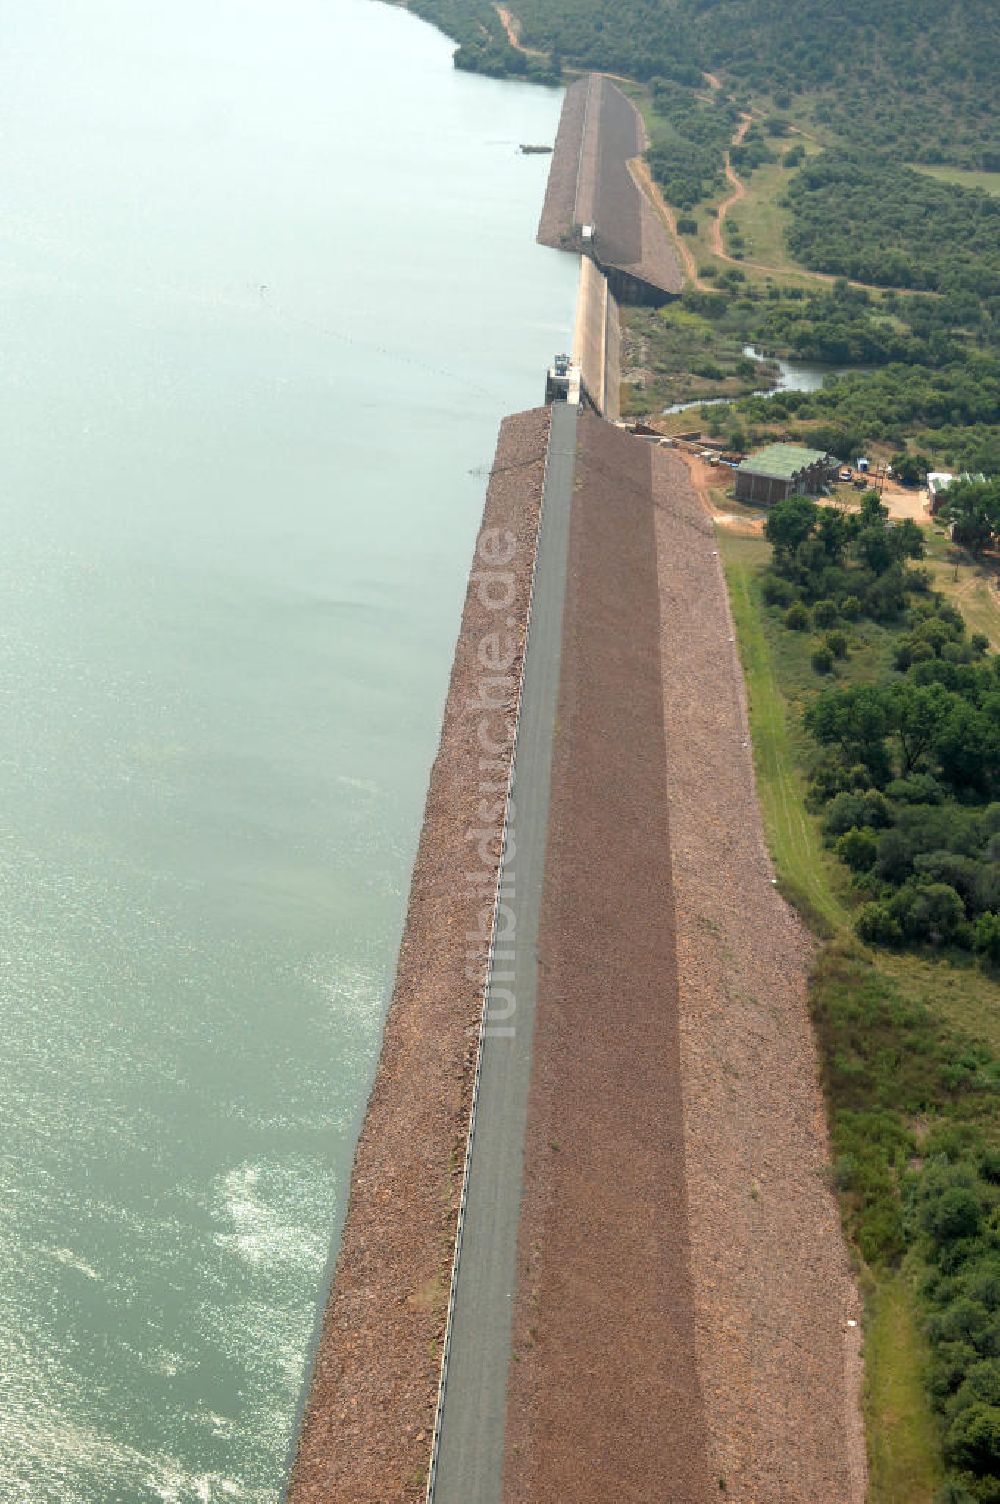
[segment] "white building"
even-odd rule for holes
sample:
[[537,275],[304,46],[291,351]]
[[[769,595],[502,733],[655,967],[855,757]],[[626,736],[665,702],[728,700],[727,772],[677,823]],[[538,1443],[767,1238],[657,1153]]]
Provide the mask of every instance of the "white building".
[[952,473],[944,472],[929,472],[926,480],[929,508],[933,514],[941,504],[941,497],[955,478]]

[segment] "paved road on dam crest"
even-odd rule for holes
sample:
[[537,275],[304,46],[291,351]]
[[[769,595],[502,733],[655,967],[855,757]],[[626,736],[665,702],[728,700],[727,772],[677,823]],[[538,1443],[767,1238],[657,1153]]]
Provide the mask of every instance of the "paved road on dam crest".
[[504,1445],[505,1408],[516,1275],[516,1249],[522,1190],[523,1158],[537,984],[537,943],[547,834],[551,767],[558,693],[571,505],[575,472],[577,408],[557,402],[553,409],[531,619],[525,658],[520,721],[515,752],[511,834],[501,871],[501,899],[514,919],[514,959],[502,940],[489,985],[487,1019],[491,1016],[509,1023],[507,992],[514,991],[513,1035],[485,1032],[477,1113],[469,1170],[465,1225],[458,1271],[433,1504],[500,1504]]

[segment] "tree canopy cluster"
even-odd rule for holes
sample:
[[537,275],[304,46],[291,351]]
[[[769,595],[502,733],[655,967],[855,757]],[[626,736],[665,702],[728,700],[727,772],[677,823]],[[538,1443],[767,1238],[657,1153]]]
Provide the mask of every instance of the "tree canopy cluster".
[[873,966],[841,947],[831,947],[819,962],[813,998],[824,1083],[832,1108],[833,1176],[855,1245],[870,1268],[898,1266],[905,1254],[924,1271],[921,1287],[924,1328],[932,1356],[926,1381],[941,1422],[942,1451],[947,1473],[938,1504],[995,1504],[1000,1492],[1000,1156],[991,1144],[1000,1084],[1000,1063],[986,1046],[942,1025],[934,1009],[901,995]]
[[615,0],[520,0],[517,10],[530,45],[557,54],[579,66],[624,73],[643,81],[658,77],[698,86],[698,70],[726,73],[743,88],[770,93],[780,106],[805,91],[818,98],[817,118],[848,141],[886,151],[895,159],[993,169],[1000,167],[1000,138],[994,100],[996,61],[1000,51],[1000,15],[992,0],[960,0],[946,8],[931,0],[802,0],[794,4],[774,4],[772,0]]
[[978,304],[957,298],[913,298],[879,302],[867,291],[838,280],[831,290],[805,291],[801,288],[773,289],[753,322],[763,341],[789,350],[796,358],[838,366],[875,366],[893,363],[937,366],[964,355],[968,342],[955,333],[979,321]]
[[967,635],[962,614],[928,589],[926,575],[908,566],[923,555],[922,535],[914,523],[890,524],[875,492],[868,492],[859,514],[846,515],[803,498],[791,498],[772,509],[765,528],[773,547],[772,575],[764,582],[765,598],[785,609],[785,625],[800,631],[810,624],[826,629],[826,655],[814,663],[823,673],[848,652],[849,624],[866,616],[895,625],[894,674],[883,683],[832,687],[814,698],[805,710],[805,725],[820,750],[813,767],[810,797],[822,809],[825,835],[852,872],[855,887],[867,900],[856,918],[859,935],[871,943],[931,942],[975,949],[991,964],[1000,960],[1000,658],[988,654],[987,638]]
[[[774,506],[766,524],[773,562],[760,581],[777,630],[822,633],[827,652],[815,665],[825,686],[807,699],[802,719],[809,738],[810,802],[820,816],[825,839],[850,874],[859,936],[870,946],[964,949],[992,971],[1000,966],[1000,661],[929,582],[920,564],[924,538],[914,524],[892,525],[876,494],[865,493],[859,513],[847,515],[798,496]],[[990,1146],[1000,1080],[1000,1064],[988,1048],[943,1025],[935,1009],[903,996],[855,949],[841,943],[824,952],[814,982],[813,1007],[831,1121],[833,1172],[853,1241],[869,1266],[892,1266],[914,1253],[926,1272],[922,1293],[925,1329],[931,1353],[929,1393],[940,1414],[947,1485],[940,1498],[963,1504],[1000,1500],[1000,1156]],[[830,669],[867,639],[883,666],[830,682]]]
[[900,458],[914,439],[928,468],[949,468],[991,474],[1000,472],[1000,358],[992,312],[968,293],[882,297],[838,279],[830,288],[810,293],[797,286],[758,288],[730,280],[741,272],[731,267],[728,298],[687,289],[682,304],[714,326],[737,329],[758,347],[837,367],[860,367],[811,391],[784,390],[771,395],[740,398],[734,406],[709,409],[713,431],[739,430],[754,443],[787,438],[829,450],[845,460],[866,452],[873,441],[889,442]]
[[604,0],[518,0],[517,10],[527,42],[534,47],[558,53],[576,66],[618,73],[646,82],[658,78],[697,87],[702,86],[700,49],[696,29],[677,0],[624,0],[613,5]]
[[681,209],[690,209],[719,188],[724,181],[722,166],[725,151],[732,134],[736,117],[736,110],[722,98],[700,99],[689,89],[669,80],[657,77],[651,85],[656,112],[653,136],[648,156],[651,169],[670,203]]
[[805,91],[817,98],[817,119],[847,141],[886,151],[893,159],[1000,170],[1000,136],[994,100],[996,63],[1000,50],[1000,13],[992,0],[959,0],[945,8],[933,0],[799,0],[793,5],[764,0],[581,0],[520,0],[516,8],[528,44],[548,56],[531,62],[509,47],[489,0],[416,0],[416,10],[460,41],[459,66],[545,78],[557,76],[562,58],[576,66],[621,73],[644,82],[658,78],[700,88],[702,70],[727,73],[740,87],[770,93],[779,107]]
[[559,57],[534,57],[511,45],[496,8],[489,0],[407,0],[408,6],[418,15],[438,26],[460,44],[454,55],[455,66],[466,71],[477,72],[492,77],[513,77],[544,84],[557,84],[561,81],[562,67]]
[[747,421],[767,432],[775,423],[804,442],[810,439],[845,459],[864,452],[872,440],[884,440],[900,449],[911,434],[957,468],[988,472],[1000,467],[1000,359],[983,354],[958,360],[942,369],[893,364],[872,372],[853,372],[829,381],[815,392],[781,392],[771,398],[742,398],[736,407]]
[[854,148],[825,151],[805,161],[788,188],[788,199],[794,215],[787,242],[796,256],[810,268],[878,285],[966,293],[980,299],[996,300],[1000,294],[1000,200],[986,193],[946,183],[868,151]]
[[945,8],[933,0],[796,0],[796,4],[776,4],[771,0],[686,0],[680,7],[686,19],[696,22],[704,65],[727,73],[757,91],[769,91],[779,101],[806,92],[818,98],[817,119],[845,139],[865,148],[884,150],[898,160],[952,163],[989,169],[1000,149],[995,107],[996,60],[1000,52],[1000,14],[991,0],[961,0]]
[[989,1150],[960,1154],[940,1155],[909,1183],[906,1209],[914,1240],[918,1241],[931,1270],[924,1286],[932,1311],[926,1326],[934,1357],[931,1381],[932,1395],[945,1425],[944,1456],[952,1471],[952,1500],[990,1501],[1000,1499],[1000,1156]]
[[1000,543],[1000,475],[988,480],[971,479],[954,481],[946,492],[944,514],[952,522],[952,536],[954,541],[977,556],[990,547]]

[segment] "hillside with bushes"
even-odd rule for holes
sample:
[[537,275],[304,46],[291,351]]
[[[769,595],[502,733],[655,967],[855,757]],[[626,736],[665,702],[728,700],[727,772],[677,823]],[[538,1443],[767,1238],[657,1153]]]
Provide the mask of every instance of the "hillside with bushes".
[[[866,149],[881,148],[897,159],[1000,170],[1000,135],[995,108],[996,71],[1000,54],[1000,9],[990,0],[963,0],[944,8],[932,0],[806,0],[793,4],[763,0],[615,0],[521,0],[516,8],[527,43],[573,65],[616,72],[644,82],[660,78],[698,86],[700,70],[721,74],[739,97],[770,94],[780,108],[807,94],[814,102],[816,124]],[[455,0],[429,0],[442,6]]]
[[[995,1019],[1000,952],[1000,659],[930,581],[923,531],[911,522],[891,523],[875,492],[852,514],[793,497],[770,510],[764,540],[724,540],[747,675],[759,781],[766,811],[775,779],[784,821],[791,797],[794,855],[772,821],[770,833],[787,893],[828,937],[816,967],[811,1002],[830,1120],[833,1180],[867,1291],[871,1498],[879,1504],[906,1498],[945,1504],[987,1504],[1000,1498],[1000,1038]],[[954,510],[984,514],[1000,529],[1000,505],[990,487],[972,484]],[[905,1416],[897,1410],[902,1365],[914,1382]],[[885,1334],[885,1313],[909,1335],[898,1350]],[[753,567],[733,568],[737,549],[752,549]],[[785,737],[775,762],[774,735]]]
[[1000,171],[1000,129],[993,104],[1000,49],[1000,9],[990,0],[960,0],[945,8],[930,0],[807,0],[796,4],[759,0],[586,0],[521,0],[515,8],[526,45],[546,55],[544,63],[517,56],[488,0],[416,0],[411,7],[459,41],[458,65],[498,75],[509,73],[549,78],[564,64],[618,73],[645,83],[658,78],[700,88],[704,71],[722,74],[738,96],[770,94],[780,108],[805,94],[814,99],[816,124],[849,141],[908,160]]

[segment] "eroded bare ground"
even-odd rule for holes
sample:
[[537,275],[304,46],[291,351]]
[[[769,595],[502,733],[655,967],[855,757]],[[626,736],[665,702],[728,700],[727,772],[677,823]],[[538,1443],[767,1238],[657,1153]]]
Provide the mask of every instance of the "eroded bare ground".
[[653,454],[662,627],[662,673],[678,975],[686,1175],[698,1366],[708,1420],[711,1473],[725,1484],[725,1498],[752,1504],[861,1504],[865,1494],[865,1457],[860,1401],[859,1309],[833,1197],[825,1186],[828,1141],[805,991],[812,950],[808,936],[773,886],[755,794],[742,685],[721,566],[707,521],[680,459],[658,450]]
[[[354,1164],[349,1210],[323,1325],[289,1498],[290,1504],[389,1504],[422,1497],[426,1477],[482,991],[485,944],[469,940],[491,903],[499,840],[495,841],[486,881],[477,889],[464,876],[481,869],[468,834],[484,827],[478,730],[483,714],[473,707],[485,673],[477,657],[481,641],[497,627],[497,610],[484,604],[476,577],[470,582],[412,881],[405,930],[381,1057]],[[484,527],[513,533],[517,547],[509,565],[516,599],[499,614],[524,626],[550,416],[543,409],[504,420],[484,515]],[[495,744],[511,733],[514,692],[488,728]],[[495,800],[495,834],[499,837],[501,803]],[[503,783],[506,771],[493,769],[489,781]],[[496,573],[480,553],[478,569]]]

